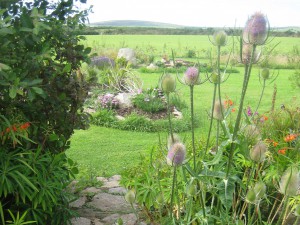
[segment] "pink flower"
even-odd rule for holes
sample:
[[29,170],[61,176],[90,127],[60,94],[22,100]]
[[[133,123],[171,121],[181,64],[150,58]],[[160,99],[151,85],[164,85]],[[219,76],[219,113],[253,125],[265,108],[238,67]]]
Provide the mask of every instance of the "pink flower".
[[248,44],[262,45],[266,42],[268,35],[268,21],[266,17],[261,13],[260,12],[256,12],[255,14],[250,17],[246,23],[243,33],[243,41]]
[[184,74],[184,80],[185,84],[190,85],[195,85],[199,84],[200,81],[199,76],[199,72],[197,68],[195,67],[189,67]]
[[185,158],[186,154],[186,149],[184,145],[182,143],[178,142],[174,144],[173,144],[170,148],[168,152],[167,159],[167,163],[170,165],[178,166],[182,164]]

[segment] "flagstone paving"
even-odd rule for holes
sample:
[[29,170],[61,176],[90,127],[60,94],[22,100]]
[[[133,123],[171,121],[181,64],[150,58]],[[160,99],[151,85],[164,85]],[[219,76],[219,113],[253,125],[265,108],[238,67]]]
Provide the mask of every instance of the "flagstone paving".
[[[71,219],[72,225],[113,225],[118,224],[118,221],[122,221],[124,225],[147,225],[147,223],[142,221],[138,220],[135,214],[133,209],[130,204],[126,202],[124,196],[127,191],[125,188],[121,187],[119,183],[121,177],[120,175],[116,175],[109,178],[98,177],[97,180],[102,181],[104,185],[99,188],[94,187],[90,187],[83,190],[79,193],[79,197],[74,201],[70,203],[70,207],[78,213],[79,217]],[[141,210],[135,205],[135,211],[139,212]],[[75,185],[76,181],[72,184]]]

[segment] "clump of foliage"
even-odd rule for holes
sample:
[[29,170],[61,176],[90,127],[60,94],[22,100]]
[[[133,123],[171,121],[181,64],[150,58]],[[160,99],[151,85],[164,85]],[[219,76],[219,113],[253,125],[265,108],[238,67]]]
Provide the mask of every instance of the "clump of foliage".
[[133,97],[132,101],[135,107],[136,107],[143,110],[144,111],[152,113],[156,113],[166,109],[166,104],[163,98],[161,97],[163,96],[159,91],[157,88],[150,88],[145,92],[143,92]]
[[[245,224],[249,225],[264,224],[286,224],[289,217],[294,216],[289,223],[294,224],[299,224],[300,214],[300,194],[299,190],[300,178],[299,150],[300,142],[300,115],[299,108],[293,108],[282,106],[280,111],[273,111],[260,115],[258,111],[264,92],[267,83],[272,83],[277,76],[271,75],[267,67],[261,70],[259,77],[262,84],[261,93],[254,110],[245,105],[248,86],[254,64],[258,64],[261,56],[258,50],[267,43],[269,32],[269,23],[266,17],[261,13],[255,13],[247,21],[240,38],[240,62],[245,68],[244,76],[239,103],[237,105],[229,98],[223,99],[222,84],[228,80],[227,65],[222,72],[221,61],[222,48],[228,44],[228,35],[223,31],[216,31],[210,41],[215,46],[216,58],[210,76],[202,77],[200,68],[190,67],[181,75],[177,72],[177,79],[190,90],[190,115],[189,120],[191,135],[191,140],[183,140],[176,133],[176,126],[175,121],[170,114],[170,94],[176,91],[176,80],[174,74],[166,73],[162,75],[159,84],[166,97],[168,113],[168,128],[169,136],[167,141],[160,140],[159,145],[152,148],[149,158],[142,158],[139,165],[130,169],[122,175],[124,185],[135,190],[135,200],[146,211],[151,223],[166,224],[199,224],[203,225],[212,224]],[[213,95],[209,115],[209,131],[205,140],[195,137],[194,131],[196,118],[194,114],[194,89],[205,82],[211,82]]]
[[0,20],[0,90],[0,214],[0,224],[7,224],[35,223],[40,224],[67,224],[74,213],[68,208],[70,197],[65,190],[73,174],[77,172],[76,164],[66,156],[65,152],[69,147],[69,140],[75,128],[83,128],[87,126],[87,117],[83,112],[83,104],[89,86],[80,70],[81,63],[88,60],[89,49],[80,44],[82,37],[77,35],[77,30],[82,29],[87,11],[78,12],[74,9],[72,0],[53,3],[47,0],[36,0],[28,2],[17,0],[15,1],[1,1]]

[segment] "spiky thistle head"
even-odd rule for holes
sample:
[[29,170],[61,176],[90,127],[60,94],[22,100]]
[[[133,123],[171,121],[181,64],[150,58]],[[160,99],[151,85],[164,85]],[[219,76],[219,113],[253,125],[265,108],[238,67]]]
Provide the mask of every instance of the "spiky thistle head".
[[264,45],[268,37],[268,33],[269,25],[267,18],[262,13],[258,12],[255,12],[247,21],[245,27],[243,31],[243,41],[246,43],[253,45]]
[[280,192],[285,195],[292,196],[297,195],[298,190],[300,182],[299,174],[299,170],[295,167],[289,167],[284,173],[281,178],[279,185],[280,189]]
[[218,100],[216,100],[214,104],[213,117],[214,119],[221,120],[223,119],[224,108],[224,104]]
[[213,44],[217,46],[225,46],[227,43],[227,37],[228,37],[225,31],[221,30],[220,31],[216,31],[213,36]]
[[258,201],[265,195],[266,191],[266,185],[261,181],[260,181],[256,183],[253,189],[255,193],[256,197],[256,201],[257,199]]
[[253,161],[258,163],[263,161],[265,158],[268,147],[267,146],[263,141],[258,141],[257,144],[256,144],[251,148],[250,153],[250,157]]
[[162,91],[167,94],[168,94],[175,91],[176,87],[176,81],[175,77],[170,74],[168,74],[164,73],[161,77],[159,82],[159,86]]
[[171,147],[168,152],[167,157],[167,163],[170,165],[174,166],[178,166],[182,164],[184,162],[186,154],[186,149],[183,143],[178,142],[171,146]]
[[242,132],[249,143],[255,143],[261,139],[261,135],[260,131],[258,127],[252,124],[246,126],[245,127]]
[[135,191],[133,190],[129,190],[125,195],[125,199],[128,203],[133,204],[135,201],[136,196],[135,195]]
[[192,86],[199,84],[200,84],[200,80],[199,71],[196,67],[188,67],[185,73],[184,74],[183,79],[185,84]]
[[270,72],[268,68],[264,68],[260,70],[260,76],[265,80],[269,79],[270,77]]

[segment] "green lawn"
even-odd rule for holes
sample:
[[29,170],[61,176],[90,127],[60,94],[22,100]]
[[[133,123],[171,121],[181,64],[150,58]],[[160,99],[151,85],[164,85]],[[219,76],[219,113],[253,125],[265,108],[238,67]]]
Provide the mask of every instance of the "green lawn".
[[[124,131],[100,127],[92,126],[87,130],[77,130],[71,139],[71,147],[67,152],[68,156],[77,161],[82,174],[95,174],[108,176],[119,173],[125,168],[137,163],[140,154],[147,154],[149,149],[158,142],[158,134],[152,133],[144,133]],[[171,50],[174,49],[177,57],[183,57],[190,50],[194,50],[200,55],[205,56],[206,51],[213,48],[207,36],[191,35],[98,35],[96,36],[87,36],[87,40],[83,42],[86,46],[91,46],[94,52],[98,53],[104,50],[116,53],[117,49],[124,47],[132,48],[139,52],[159,58],[163,55],[171,56]],[[208,112],[211,106],[211,102],[213,87],[212,83],[206,82],[205,84],[195,87],[195,112],[201,123],[200,128],[196,128],[196,137],[205,137],[208,129]],[[300,102],[300,93],[299,89],[293,89],[289,77],[295,72],[292,70],[280,70],[279,75],[276,81],[277,89],[276,108],[279,109],[281,104],[290,105],[295,106],[295,102]],[[243,68],[237,68],[240,73],[233,73],[229,78],[222,86],[222,94],[223,98],[228,97],[238,104],[243,77]],[[245,107],[250,106],[255,109],[263,86],[258,81],[258,69],[254,67],[251,77],[245,102]],[[269,48],[279,42],[281,43],[275,49],[275,54],[289,54],[295,45],[299,47],[299,38],[285,37],[278,37],[268,44]],[[144,83],[144,89],[157,86],[158,80],[162,73],[142,73],[137,70],[137,74],[141,77]],[[274,87],[274,83],[267,85],[261,106],[258,111],[264,113],[270,109]],[[189,88],[178,83],[177,91],[184,100],[189,104]],[[168,135],[164,133],[161,135],[164,141]],[[222,50],[228,53],[229,45]],[[200,58],[201,63],[208,59]],[[188,133],[183,133],[182,136],[191,135]],[[232,43],[231,38],[229,43]]]
[[[68,156],[77,161],[82,175],[83,174],[95,173],[93,174],[108,176],[119,173],[125,168],[136,164],[139,158],[140,154],[147,154],[152,146],[158,144],[158,134],[154,133],[145,133],[124,131],[100,127],[92,126],[87,130],[77,130],[71,139],[71,147],[67,152]],[[208,82],[195,88],[195,111],[198,117],[200,117],[201,127],[196,129],[196,137],[206,135],[208,124],[207,112],[210,108],[213,88],[212,84]],[[293,70],[281,70],[277,79],[275,82],[277,86],[277,91],[276,108],[279,108],[282,103],[286,105],[294,105],[297,101],[299,105],[300,93],[299,89],[293,89],[289,77],[294,73]],[[222,86],[222,91],[223,99],[226,95],[235,102],[238,102],[240,94],[243,75],[242,68],[238,68],[240,72],[232,74],[226,82]],[[258,70],[254,68],[249,85],[245,106],[250,105],[253,109],[258,101],[262,87],[258,79]],[[259,112],[263,113],[269,110],[271,105],[274,83],[267,86]],[[161,74],[155,73],[139,73],[140,76],[144,82],[144,88],[153,87],[157,85],[158,79]],[[188,102],[189,96],[189,88],[178,83],[177,89],[180,95]],[[167,134],[163,133],[161,136],[163,140],[166,140]],[[189,135],[189,133],[185,133],[181,136]]]

